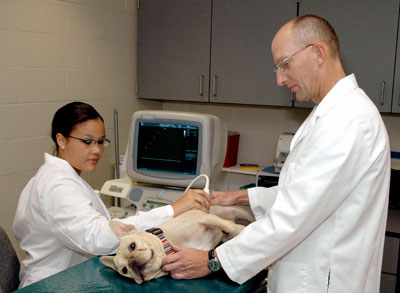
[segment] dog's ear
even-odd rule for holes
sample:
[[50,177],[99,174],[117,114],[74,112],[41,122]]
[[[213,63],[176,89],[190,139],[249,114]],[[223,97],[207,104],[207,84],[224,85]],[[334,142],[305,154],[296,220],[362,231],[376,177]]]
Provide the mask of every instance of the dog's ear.
[[136,231],[136,229],[133,225],[129,225],[125,224],[124,223],[117,220],[114,220],[109,222],[109,225],[111,229],[118,237],[118,238],[122,238],[122,237],[135,231]]
[[104,265],[108,267],[113,269],[113,270],[117,271],[117,269],[114,262],[114,256],[101,256],[100,258],[100,262]]

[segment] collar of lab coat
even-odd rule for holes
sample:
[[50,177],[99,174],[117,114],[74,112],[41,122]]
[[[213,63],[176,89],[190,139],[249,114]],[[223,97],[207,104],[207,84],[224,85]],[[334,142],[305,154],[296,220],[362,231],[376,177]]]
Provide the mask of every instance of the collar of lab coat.
[[322,100],[318,105],[317,104],[304,122],[297,131],[295,136],[292,140],[290,149],[292,150],[306,135],[313,126],[318,119],[323,116],[331,110],[338,103],[342,103],[348,92],[357,88],[359,88],[354,74],[345,77],[338,81],[335,85]]
[[80,178],[81,178],[79,175],[67,161],[63,159],[51,155],[47,153],[44,154],[44,159],[46,164],[52,164],[62,166],[64,170],[68,170],[68,172]]
[[315,120],[322,116],[326,113],[330,111],[337,103],[342,103],[343,99],[347,96],[348,92],[349,92],[359,87],[354,74],[352,74],[345,77],[338,81],[335,85],[315,108]]

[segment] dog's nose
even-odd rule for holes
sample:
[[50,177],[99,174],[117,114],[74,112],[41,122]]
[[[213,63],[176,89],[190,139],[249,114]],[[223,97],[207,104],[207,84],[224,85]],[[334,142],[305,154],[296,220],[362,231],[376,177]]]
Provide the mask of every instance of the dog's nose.
[[129,259],[128,264],[131,269],[132,267],[132,269],[137,267],[137,265],[134,259]]

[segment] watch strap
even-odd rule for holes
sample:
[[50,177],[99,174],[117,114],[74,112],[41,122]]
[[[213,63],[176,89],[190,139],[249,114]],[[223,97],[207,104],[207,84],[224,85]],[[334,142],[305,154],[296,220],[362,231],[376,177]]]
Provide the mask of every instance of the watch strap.
[[208,254],[209,260],[216,258],[215,257],[215,251],[214,253],[215,249],[210,249],[212,250],[209,250]]
[[218,259],[215,255],[215,249],[213,249],[208,252],[209,259],[208,264],[209,265],[207,265],[211,272],[216,272],[220,270],[221,269],[221,265]]

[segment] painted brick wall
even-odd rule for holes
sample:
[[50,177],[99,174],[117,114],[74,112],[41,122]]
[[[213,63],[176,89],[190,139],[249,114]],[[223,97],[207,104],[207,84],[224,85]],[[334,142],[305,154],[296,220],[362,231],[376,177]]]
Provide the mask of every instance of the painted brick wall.
[[[44,152],[52,153],[54,148],[49,136],[52,117],[58,108],[71,101],[81,100],[92,104],[101,114],[105,120],[107,134],[113,141],[113,111],[116,107],[119,111],[120,141],[121,152],[125,151],[128,130],[131,114],[138,109],[147,108],[160,108],[162,103],[137,101],[135,89],[136,79],[136,38],[137,34],[136,15],[136,1],[132,0],[0,0],[0,191],[0,225],[5,228],[21,258],[24,254],[19,250],[12,233],[12,223],[20,192],[42,163]],[[107,149],[95,172],[82,175],[94,188],[99,189],[105,181],[114,177],[114,142]]]

